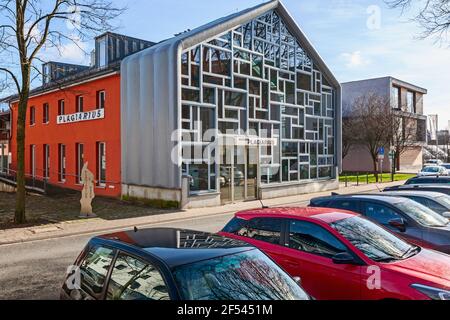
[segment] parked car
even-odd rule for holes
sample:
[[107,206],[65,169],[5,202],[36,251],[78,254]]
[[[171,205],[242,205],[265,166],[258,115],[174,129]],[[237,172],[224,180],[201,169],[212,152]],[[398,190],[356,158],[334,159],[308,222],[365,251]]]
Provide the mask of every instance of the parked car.
[[373,221],[378,223],[404,239],[419,246],[439,251],[450,254],[450,224],[448,219],[443,217],[426,207],[412,200],[399,197],[388,197],[377,195],[334,195],[334,196],[311,199],[310,206],[343,209],[359,213]]
[[435,165],[431,166],[427,166],[422,169],[418,174],[418,177],[425,176],[442,176],[447,175],[447,171],[444,167],[440,166],[436,166]]
[[[373,222],[357,214],[346,211],[324,208],[275,208],[269,209],[253,210],[237,213],[220,234],[240,240],[246,241],[259,248],[270,256],[293,276],[301,276],[303,288],[319,300],[380,300],[389,299],[446,300],[450,299],[450,256],[410,244]],[[376,277],[382,281],[374,283],[370,281],[374,276],[374,272],[378,272]]]
[[447,175],[450,175],[450,163],[444,163],[440,165],[445,168],[447,171]]
[[61,299],[84,300],[234,300],[305,300],[310,298],[297,282],[261,251],[246,243],[217,235],[194,231],[175,229],[145,229],[105,235],[93,238],[75,262],[73,273],[69,274],[61,290]]
[[418,177],[420,176],[409,179],[405,184],[405,185],[422,184],[449,184],[450,186],[450,177],[448,176],[437,176],[429,177],[423,176],[425,177]]
[[441,193],[446,195],[450,195],[450,185],[440,184],[419,184],[417,185],[407,185],[388,187],[383,190],[386,191],[405,191],[424,192],[436,192]]
[[417,202],[434,211],[446,218],[450,218],[450,196],[441,193],[435,192],[431,192],[401,191],[384,191],[378,195],[387,196],[402,197],[410,199]]
[[430,159],[432,160],[428,160],[425,164],[424,166],[431,165],[442,165],[443,163],[443,161],[438,159]]

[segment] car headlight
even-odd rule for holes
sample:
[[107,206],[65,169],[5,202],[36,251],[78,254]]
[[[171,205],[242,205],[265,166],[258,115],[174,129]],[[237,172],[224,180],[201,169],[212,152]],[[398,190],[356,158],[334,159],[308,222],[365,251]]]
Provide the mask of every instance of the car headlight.
[[443,289],[436,288],[423,285],[419,284],[414,284],[410,287],[412,287],[417,290],[429,297],[430,299],[435,300],[450,300],[450,291]]

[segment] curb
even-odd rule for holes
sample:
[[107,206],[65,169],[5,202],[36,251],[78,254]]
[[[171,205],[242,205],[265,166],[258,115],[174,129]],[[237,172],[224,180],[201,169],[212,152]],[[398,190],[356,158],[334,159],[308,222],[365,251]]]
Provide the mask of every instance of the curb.
[[[215,213],[199,214],[183,218],[170,218],[164,219],[164,215],[161,215],[162,219],[154,221],[135,223],[130,223],[118,226],[103,227],[98,229],[78,231],[61,234],[50,235],[46,235],[31,237],[28,239],[23,239],[0,242],[0,247],[9,245],[29,243],[39,241],[51,240],[71,237],[85,235],[117,231],[127,229],[134,227],[155,225],[168,223],[176,221],[184,221],[192,219],[197,219],[227,215],[235,213],[240,210],[233,209],[231,210]],[[278,207],[293,205],[309,201],[311,199],[307,199],[303,200],[277,204]],[[373,184],[373,188],[361,192],[379,191],[380,189],[377,184]],[[252,209],[259,208],[259,206],[256,206]],[[345,191],[345,187],[344,189],[338,191]],[[248,208],[246,210],[250,210],[253,208]],[[276,199],[268,199],[268,201]]]

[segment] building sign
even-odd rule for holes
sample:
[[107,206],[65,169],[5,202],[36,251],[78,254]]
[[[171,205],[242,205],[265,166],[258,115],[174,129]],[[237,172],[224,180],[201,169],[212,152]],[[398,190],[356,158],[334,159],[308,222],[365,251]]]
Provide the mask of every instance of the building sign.
[[235,138],[235,144],[239,146],[277,146],[277,139],[271,138],[262,138],[255,136],[238,136],[236,137]]
[[61,115],[57,116],[57,124],[65,124],[79,122],[94,120],[103,119],[105,116],[104,109],[99,109],[95,110],[86,112],[81,112],[73,114],[65,115]]

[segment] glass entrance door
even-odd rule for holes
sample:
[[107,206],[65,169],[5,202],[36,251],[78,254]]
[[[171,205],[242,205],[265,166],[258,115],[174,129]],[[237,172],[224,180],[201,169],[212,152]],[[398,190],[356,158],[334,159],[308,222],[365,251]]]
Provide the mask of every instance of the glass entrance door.
[[245,146],[239,146],[225,147],[227,146],[221,148],[220,159],[220,188],[222,204],[248,200],[252,200],[256,199],[258,194],[257,190],[258,178],[258,166],[256,161],[252,160],[251,155],[249,158],[249,148]]

